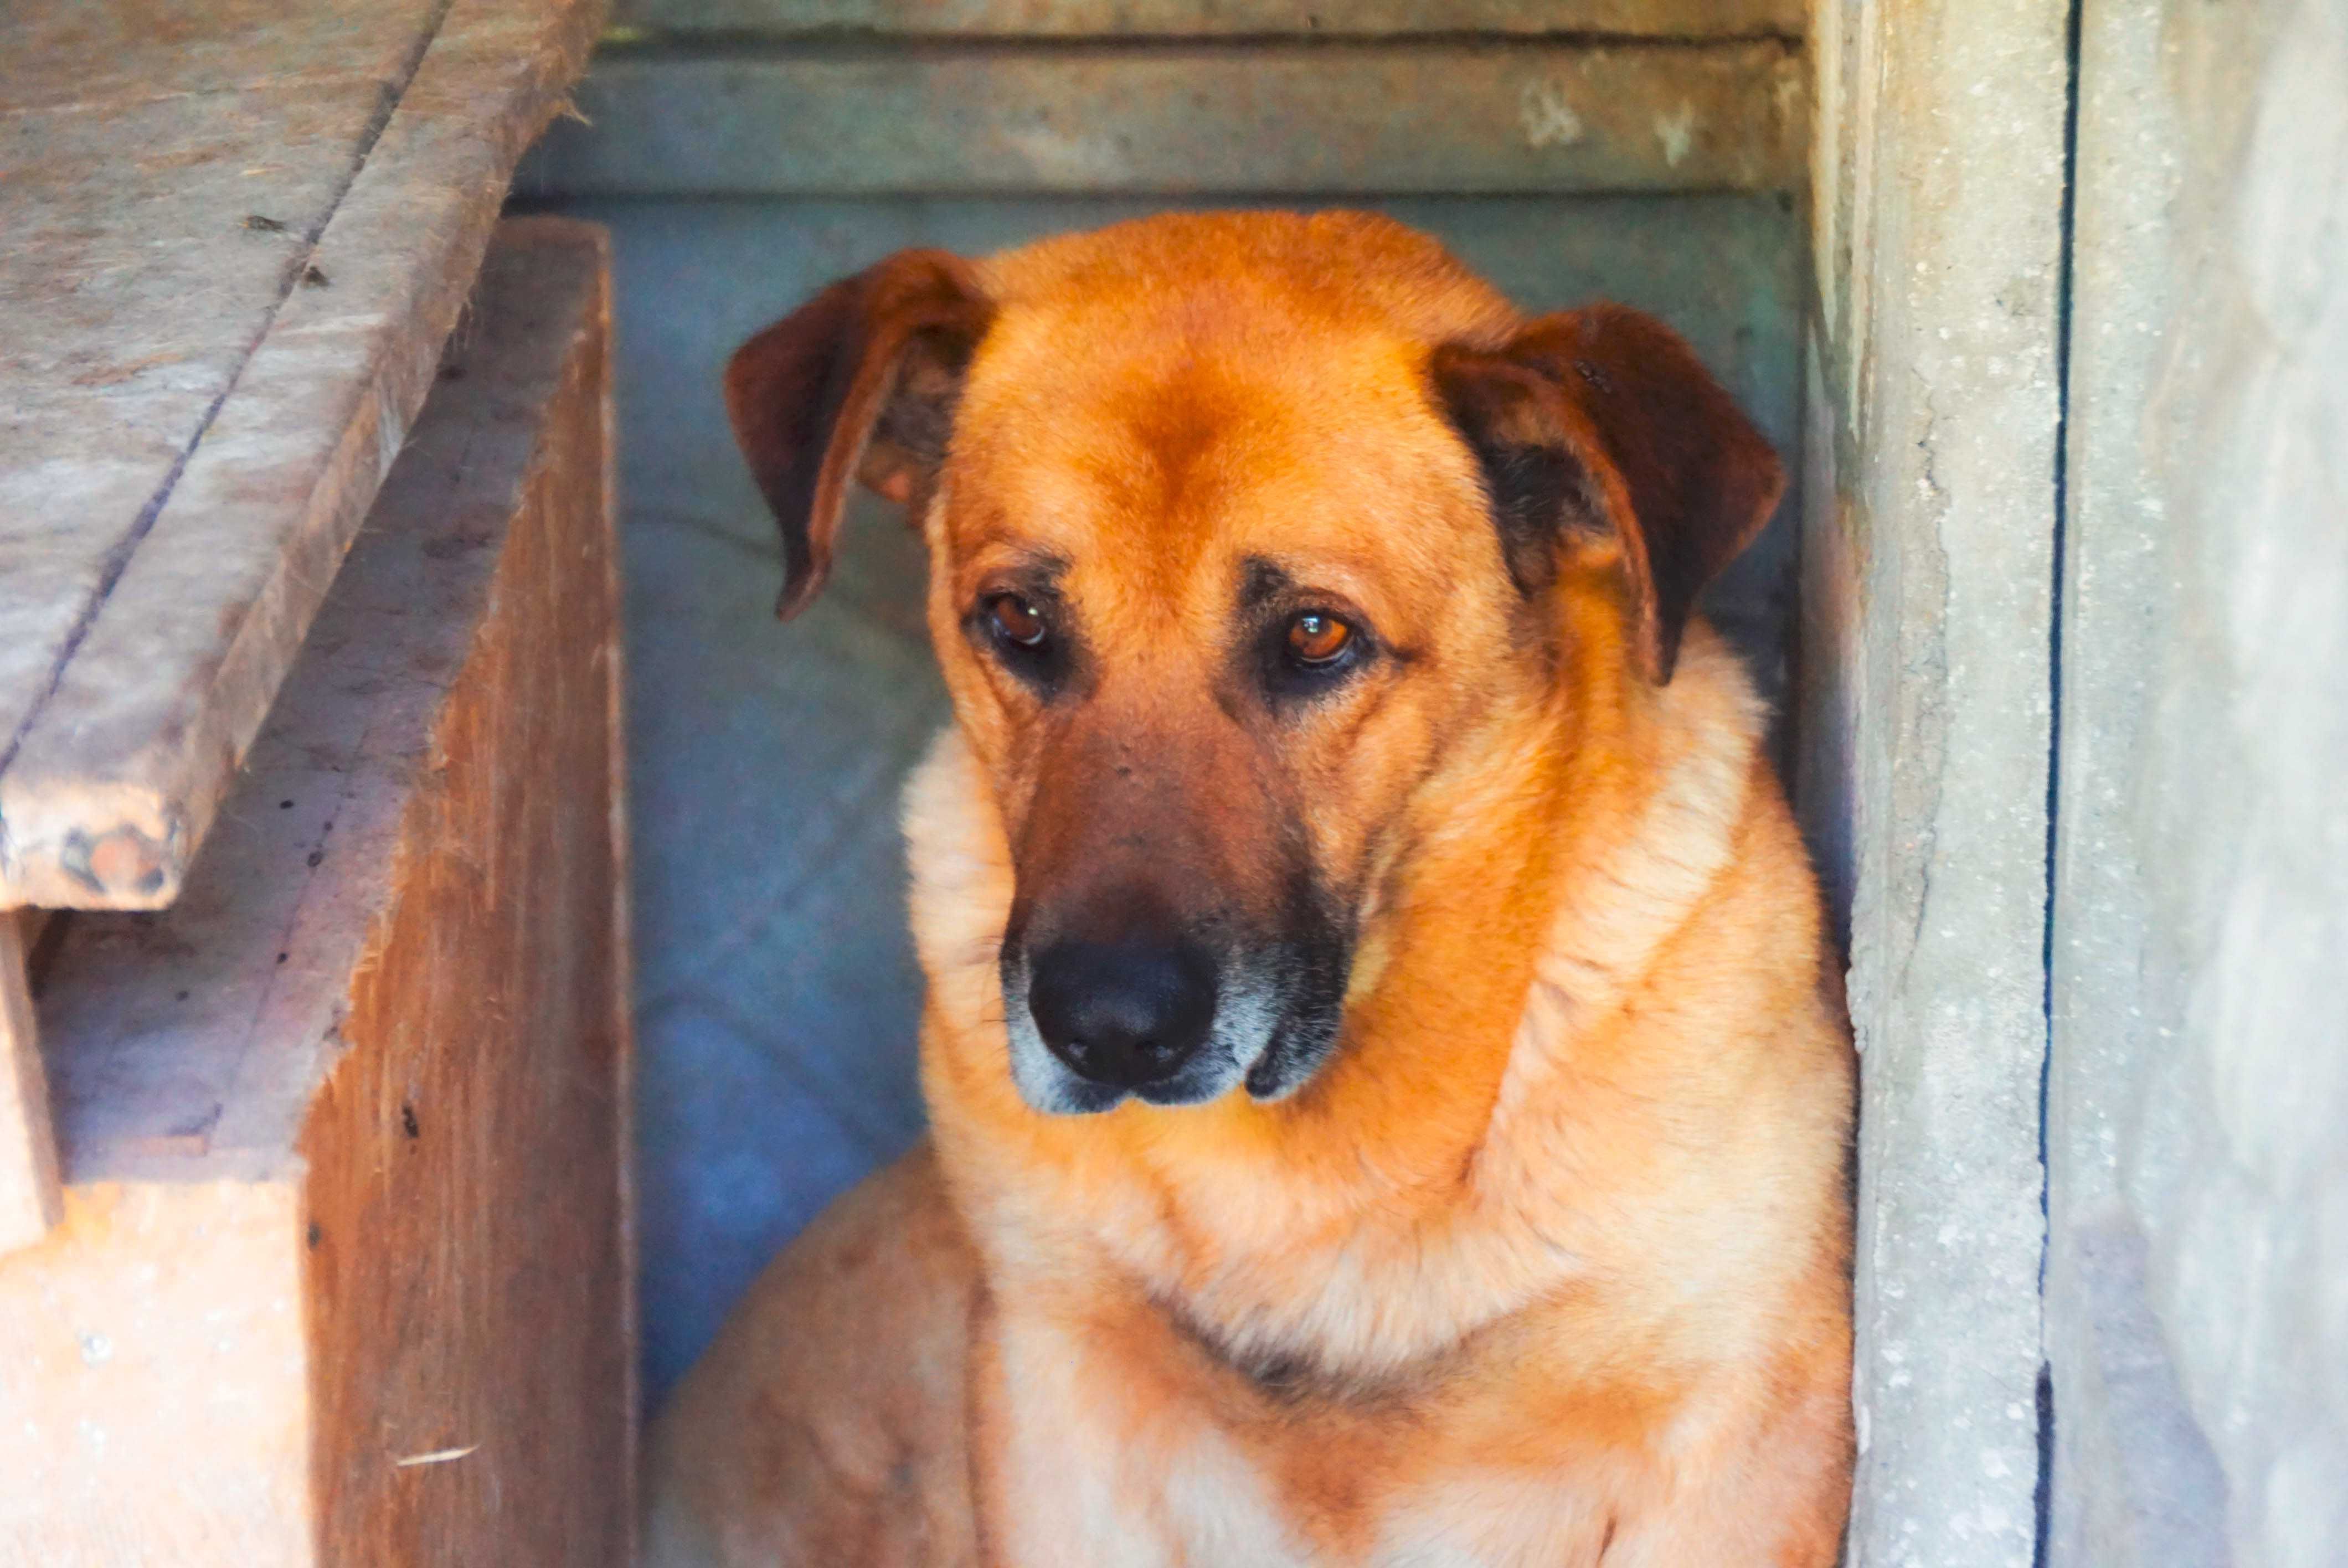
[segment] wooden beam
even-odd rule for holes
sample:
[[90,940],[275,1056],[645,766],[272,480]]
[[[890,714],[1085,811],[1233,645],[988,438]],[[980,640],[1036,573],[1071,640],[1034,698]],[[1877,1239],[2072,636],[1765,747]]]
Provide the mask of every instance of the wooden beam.
[[29,912],[0,910],[0,1256],[42,1240],[61,1217],[61,1201],[46,1077],[36,1033],[27,967]]
[[557,123],[517,175],[517,189],[549,197],[875,195],[916,192],[1197,195],[1791,191],[1807,179],[1807,75],[1799,48],[1783,41],[1599,44],[1544,41],[1187,44],[808,44],[733,53],[654,47],[604,50],[577,95],[582,120]]
[[609,481],[610,301],[606,241],[587,225],[540,218],[499,226],[461,337],[252,749],[181,900],[154,916],[93,915],[67,924],[38,973],[66,1190],[64,1217],[45,1244],[0,1260],[0,1567],[337,1568],[376,1563],[544,1564],[621,1568],[631,1560],[633,1368],[625,1182],[630,1047],[614,711],[620,657]]
[[[0,549],[7,591],[0,600],[0,780],[12,746],[46,700],[82,623],[154,504],[295,282],[309,241],[327,222],[369,149],[382,101],[405,87],[436,9],[429,0],[386,0],[339,26],[324,0],[276,7],[264,18],[238,6],[193,7],[168,30],[116,0],[57,5],[27,0],[0,11],[0,311],[8,344],[0,369]],[[0,906],[56,902],[11,889],[8,865],[23,835],[14,821],[0,852]]]
[[1651,37],[1799,36],[1807,19],[1803,0],[618,0],[614,17],[625,26],[675,34],[768,35],[850,33],[908,36],[1334,37],[1423,35],[1612,36]]

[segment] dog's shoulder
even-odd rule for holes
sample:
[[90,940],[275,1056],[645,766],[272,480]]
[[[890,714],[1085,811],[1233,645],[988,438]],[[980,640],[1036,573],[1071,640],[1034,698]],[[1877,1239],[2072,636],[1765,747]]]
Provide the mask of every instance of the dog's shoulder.
[[906,1568],[957,1568],[976,1562],[969,1493],[964,1405],[969,1327],[980,1293],[978,1269],[927,1143],[842,1196],[762,1273],[649,1432],[643,1563],[649,1568],[721,1568],[779,1563],[900,1563]]

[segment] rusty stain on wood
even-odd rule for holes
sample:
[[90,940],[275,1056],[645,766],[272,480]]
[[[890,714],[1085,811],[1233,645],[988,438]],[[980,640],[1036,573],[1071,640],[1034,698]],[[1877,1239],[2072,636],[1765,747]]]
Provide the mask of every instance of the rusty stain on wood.
[[180,904],[158,916],[75,916],[40,998],[59,1091],[67,1218],[46,1242],[0,1262],[0,1562],[304,1565],[407,1562],[625,1563],[630,1553],[633,1402],[624,1149],[629,1044],[614,701],[620,673],[609,492],[609,267],[601,231],[552,219],[504,224],[481,276],[465,376],[437,392],[395,470]]

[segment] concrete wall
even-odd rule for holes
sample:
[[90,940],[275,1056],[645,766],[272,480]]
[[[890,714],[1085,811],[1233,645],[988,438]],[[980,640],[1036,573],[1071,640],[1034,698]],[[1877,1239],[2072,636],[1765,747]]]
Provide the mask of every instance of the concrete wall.
[[2060,0],[1819,0],[1810,31],[1818,75],[1812,196],[1818,302],[1812,331],[1800,649],[1798,806],[1849,927],[1851,1009],[1861,1061],[1856,1309],[1859,1467],[1849,1558],[1867,1566],[2031,1564],[2039,1459],[2040,1084],[2044,1049],[2043,991],[2066,19]]
[[1849,1553],[1855,1564],[2245,1565],[2348,1563],[2348,12],[2336,0],[1821,3],[1814,10],[1816,263],[1800,670],[1801,809],[1850,922],[1852,1012],[1863,1054],[1858,1390],[1862,1452]]
[[2348,1561],[2348,10],[2334,0],[2090,0],[2082,32],[2050,1099],[2051,1230],[2047,1315],[2057,1408],[2054,1561],[2184,1568],[2211,1563],[2315,1568]]

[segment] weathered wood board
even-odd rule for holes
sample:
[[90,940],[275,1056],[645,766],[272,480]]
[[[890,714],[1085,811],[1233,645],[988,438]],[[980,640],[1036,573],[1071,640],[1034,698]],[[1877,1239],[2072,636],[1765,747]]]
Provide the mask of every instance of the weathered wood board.
[[29,918],[0,909],[0,1256],[41,1239],[61,1216],[61,1200],[44,1062],[39,1051],[29,981]]
[[0,907],[160,907],[175,897],[229,780],[421,398],[478,263],[512,167],[581,70],[602,11],[597,0],[389,0],[378,5],[231,4],[191,8],[109,0],[12,6],[0,19]]
[[611,509],[608,256],[600,230],[545,218],[502,227],[462,333],[177,906],[160,915],[83,914],[61,934],[37,999],[57,1100],[66,1216],[48,1238],[0,1262],[0,1564],[626,1563],[631,1542],[633,1389],[626,1108],[630,1058],[616,588]]
[[434,13],[429,0],[392,0],[345,29],[304,28],[275,47],[248,18],[224,13],[217,26],[144,37],[129,7],[21,5],[0,18],[0,758],[16,743],[108,570],[295,283],[304,256],[350,184],[354,164],[368,152],[380,104],[403,89]]
[[1313,36],[1497,34],[1694,37],[1800,36],[1807,18],[1803,0],[619,0],[614,15],[625,25],[679,33],[780,34],[828,31],[922,36]]
[[1469,42],[1451,39],[1404,42],[1251,42],[1244,49],[1191,44],[909,44],[903,41],[804,42],[744,53],[650,46],[605,50],[578,97],[586,123],[558,124],[524,166],[517,185],[536,196],[847,195],[918,191],[1199,194],[1795,190],[1807,176],[1807,81],[1798,47],[1777,38],[1713,43]]

